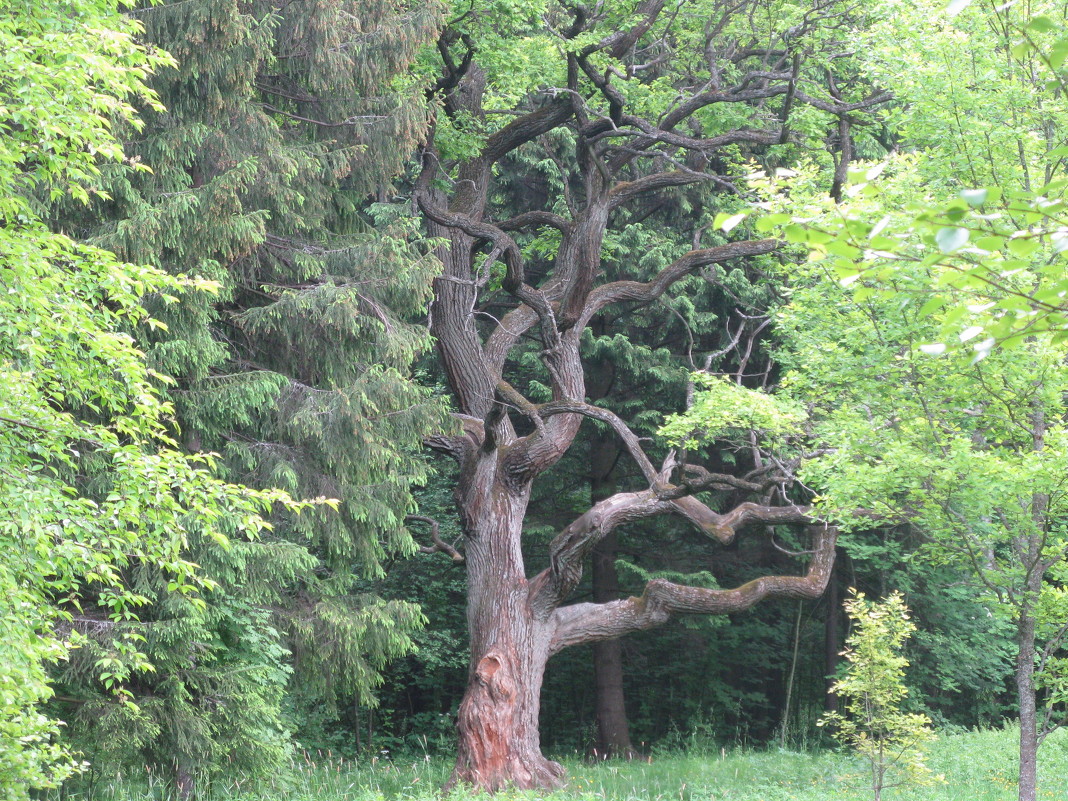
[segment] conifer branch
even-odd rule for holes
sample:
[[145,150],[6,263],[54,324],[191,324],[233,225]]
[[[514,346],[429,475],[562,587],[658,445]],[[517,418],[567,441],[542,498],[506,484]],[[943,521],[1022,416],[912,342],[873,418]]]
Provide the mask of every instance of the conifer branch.
[[365,126],[389,118],[384,115],[361,115],[349,117],[339,122],[329,122],[308,117],[285,111],[267,103],[258,104],[269,112],[274,113],[299,121],[308,123],[325,128],[352,127],[361,125]]

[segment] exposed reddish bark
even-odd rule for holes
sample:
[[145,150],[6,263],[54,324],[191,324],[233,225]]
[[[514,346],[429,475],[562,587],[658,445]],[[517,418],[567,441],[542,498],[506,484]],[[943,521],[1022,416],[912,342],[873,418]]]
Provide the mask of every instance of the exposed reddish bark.
[[472,584],[469,618],[472,654],[468,690],[459,709],[458,730],[460,735],[456,767],[450,783],[463,782],[493,791],[509,785],[524,789],[559,787],[565,775],[561,766],[544,758],[540,751],[538,725],[541,686],[551,639],[551,627],[533,617],[528,601],[528,587],[517,550],[508,546],[518,540],[513,536],[502,536],[499,527],[512,527],[521,522],[527,499],[498,487],[487,517],[478,522],[475,535],[468,538],[467,558],[469,580]]

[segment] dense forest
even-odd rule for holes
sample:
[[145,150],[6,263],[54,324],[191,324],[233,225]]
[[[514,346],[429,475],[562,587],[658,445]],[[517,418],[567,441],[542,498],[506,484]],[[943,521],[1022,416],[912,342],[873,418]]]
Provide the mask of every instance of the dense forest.
[[[101,777],[148,770],[174,799],[205,798],[236,775],[250,789],[292,775],[297,755],[315,750],[375,761],[410,753],[449,759],[448,788],[556,790],[569,782],[560,755],[627,761],[686,747],[812,749],[900,735],[857,723],[883,697],[908,736],[1018,725],[1014,792],[1024,801],[1064,782],[1039,770],[1041,746],[1068,715],[1068,10],[1051,0],[590,0],[9,0],[0,11],[0,781],[5,799],[92,792]],[[863,683],[863,666],[885,658],[877,689]]]

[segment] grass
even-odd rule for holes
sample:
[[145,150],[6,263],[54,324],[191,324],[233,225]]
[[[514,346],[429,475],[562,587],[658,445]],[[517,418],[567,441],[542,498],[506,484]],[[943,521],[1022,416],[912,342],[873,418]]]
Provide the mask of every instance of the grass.
[[[599,763],[565,760],[570,779],[567,789],[550,795],[516,792],[499,794],[494,800],[521,801],[544,798],[553,801],[861,801],[871,798],[863,765],[847,755],[830,752],[743,751],[681,754],[653,758],[651,762]],[[296,764],[292,780],[254,789],[235,779],[217,781],[206,801],[437,801],[450,767],[446,760],[433,758],[349,760],[316,751]],[[943,774],[946,782],[923,788],[900,788],[884,791],[885,801],[1011,801],[1016,798],[1015,731],[997,730],[943,736],[930,750],[929,765],[936,774]],[[91,797],[84,792],[67,792],[64,801],[169,801],[171,795],[163,783],[150,776],[98,780]],[[1048,739],[1040,754],[1040,799],[1068,801],[1068,732],[1059,732]],[[472,797],[466,792],[454,792],[447,801],[461,801]]]

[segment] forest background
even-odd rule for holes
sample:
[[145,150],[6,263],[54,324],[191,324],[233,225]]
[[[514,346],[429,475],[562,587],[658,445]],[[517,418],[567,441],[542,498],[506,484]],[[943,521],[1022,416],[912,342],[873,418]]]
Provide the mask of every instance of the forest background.
[[[919,628],[908,649],[910,700],[944,730],[1022,721],[1021,798],[1043,735],[1061,721],[1068,678],[1065,651],[1065,10],[1053,3],[640,2],[572,3],[184,0],[118,8],[108,0],[16,1],[0,17],[0,544],[5,554],[0,779],[16,793],[152,765],[181,796],[235,772],[262,781],[289,770],[294,748],[328,748],[341,754],[452,750],[461,700],[479,681],[477,517],[465,487],[465,436],[483,453],[521,443],[553,442],[518,518],[526,577],[543,572],[559,599],[604,608],[650,588],[733,589],[761,575],[818,578],[805,597],[765,600],[743,614],[693,616],[628,638],[563,650],[549,663],[540,697],[541,748],[626,757],[700,740],[799,747],[820,737],[816,720],[837,708],[829,689],[847,633],[841,603],[850,587],[880,597],[902,591]],[[534,745],[503,782],[553,784],[554,765]],[[503,352],[490,386],[465,352],[467,332]],[[588,516],[625,495],[677,516]],[[716,529],[734,510],[759,510],[742,537]],[[590,576],[563,569],[589,556]],[[667,611],[715,611],[711,601]]]

